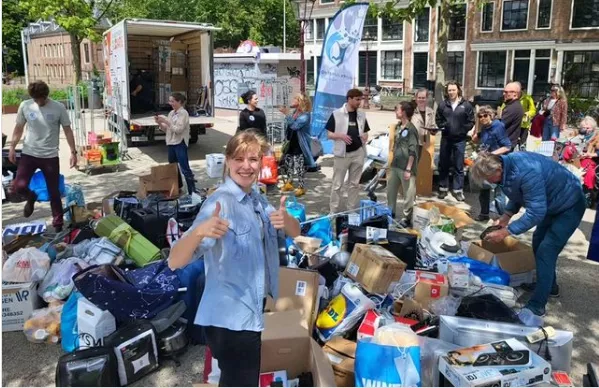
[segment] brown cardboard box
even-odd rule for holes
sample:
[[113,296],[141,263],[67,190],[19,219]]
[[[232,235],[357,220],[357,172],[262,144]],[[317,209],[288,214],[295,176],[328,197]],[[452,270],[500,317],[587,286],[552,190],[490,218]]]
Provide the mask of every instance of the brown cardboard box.
[[276,301],[269,297],[264,311],[271,312],[280,312],[294,310],[299,310],[308,329],[312,333],[318,310],[318,302],[319,273],[314,271],[281,267],[279,273],[279,297]]
[[369,293],[377,293],[382,294],[387,292],[391,283],[399,281],[404,272],[407,267],[405,263],[384,248],[377,245],[355,244],[350,260],[345,270],[345,274],[352,279],[359,282]]
[[449,289],[448,281],[446,276],[442,274],[420,271],[416,271],[416,284],[414,292],[414,299],[422,305],[425,309],[429,309],[431,302],[448,295]]
[[430,202],[421,203],[415,205],[412,218],[413,228],[419,230],[425,227],[428,223],[429,210],[433,207],[437,207],[442,215],[451,218],[454,222],[457,229],[456,237],[461,240],[461,235],[464,228],[474,223],[474,220],[464,211],[454,206],[450,206],[439,202],[430,201]]
[[357,346],[356,342],[349,341],[341,337],[335,337],[326,343],[323,349],[332,365],[336,383],[338,387],[355,387],[355,376],[354,372],[356,348]]
[[165,194],[169,197],[177,197],[179,194],[178,177],[178,165],[175,163],[162,165],[151,167],[151,174],[139,177],[139,186],[137,194],[138,197],[144,199],[150,192],[161,192]]
[[513,237],[509,236],[500,243],[493,243],[485,241],[476,241],[472,242],[468,251],[468,257],[490,264],[496,264],[502,269],[510,274],[510,286],[514,287],[526,283],[533,283],[536,272],[536,262],[532,248],[528,245],[521,242]]
[[283,370],[287,371],[288,379],[293,379],[308,371],[312,373],[314,386],[319,387],[336,387],[334,374],[330,363],[322,348],[311,337],[305,324],[301,324],[302,316],[298,310],[284,312],[266,313],[264,317],[265,321],[265,329],[262,334],[261,357],[261,372],[269,372]]
[[302,252],[308,255],[308,266],[313,267],[319,264],[319,257],[311,254],[317,252],[321,245],[322,241],[321,239],[304,236],[298,236],[294,238],[294,242],[297,246]]

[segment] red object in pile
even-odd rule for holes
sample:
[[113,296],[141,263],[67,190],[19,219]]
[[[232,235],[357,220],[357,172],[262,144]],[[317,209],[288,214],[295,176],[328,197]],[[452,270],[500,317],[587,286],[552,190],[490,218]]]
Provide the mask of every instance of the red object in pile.
[[278,180],[278,165],[276,160],[274,156],[269,155],[267,156],[263,156],[262,161],[262,169],[261,169],[259,181],[264,184],[268,185],[272,185],[277,184]]

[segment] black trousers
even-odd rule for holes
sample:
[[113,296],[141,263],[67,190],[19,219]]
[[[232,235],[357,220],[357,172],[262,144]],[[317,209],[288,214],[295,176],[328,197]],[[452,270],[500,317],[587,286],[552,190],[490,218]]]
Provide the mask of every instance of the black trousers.
[[[464,180],[464,157],[466,145],[466,141],[459,141],[449,140],[447,137],[443,136],[441,140],[439,160],[438,171],[439,169],[439,191],[447,191],[451,189],[455,192],[460,192],[463,190]],[[451,169],[453,177],[452,185],[450,184],[449,175]]]
[[481,215],[489,216],[490,211],[490,207],[491,189],[489,188],[482,188],[480,191],[479,195],[480,209],[481,207],[480,214]]
[[219,387],[255,387],[259,386],[259,382],[261,355],[261,332],[247,331],[236,331],[212,326],[204,327],[206,336],[206,340],[214,358],[218,361],[218,365],[221,372],[219,383]]

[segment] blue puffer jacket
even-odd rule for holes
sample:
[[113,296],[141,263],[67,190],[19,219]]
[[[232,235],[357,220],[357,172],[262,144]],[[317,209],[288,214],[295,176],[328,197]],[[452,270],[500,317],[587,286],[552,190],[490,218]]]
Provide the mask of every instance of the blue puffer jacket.
[[503,123],[498,120],[494,120],[489,127],[483,128],[480,134],[480,140],[481,148],[486,148],[487,151],[492,152],[502,147],[511,148],[512,144],[506,133],[505,127]]
[[579,201],[584,196],[581,183],[572,173],[558,163],[547,157],[540,154],[527,152],[518,152],[501,156],[503,163],[503,169],[502,190],[509,200],[505,213],[516,214],[523,205],[526,210],[523,216],[508,225],[508,231],[514,236],[525,232],[537,225],[547,216],[555,215],[566,211]]

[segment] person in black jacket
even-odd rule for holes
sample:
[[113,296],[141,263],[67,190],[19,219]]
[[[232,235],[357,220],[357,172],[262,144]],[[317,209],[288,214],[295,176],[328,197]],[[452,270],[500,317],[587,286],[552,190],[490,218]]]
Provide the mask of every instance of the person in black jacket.
[[[461,86],[456,81],[449,81],[446,86],[445,91],[447,99],[441,102],[437,108],[436,117],[436,124],[442,134],[438,167],[439,175],[439,189],[438,198],[443,199],[446,197],[449,189],[449,173],[451,167],[453,170],[453,183],[452,188],[454,197],[459,201],[464,201],[463,189],[464,177],[464,158],[467,134],[474,127],[474,110],[470,102],[463,99]],[[433,130],[433,135],[437,132]]]
[[501,115],[501,120],[505,127],[507,136],[508,136],[512,144],[511,149],[513,150],[518,144],[522,130],[521,126],[524,115],[524,110],[519,100],[521,91],[521,83],[511,82],[504,87],[503,96],[505,103],[505,108],[503,108]]
[[248,106],[240,112],[238,132],[248,129],[254,130],[261,135],[266,138],[266,117],[264,111],[257,107],[258,103],[258,97],[255,91],[249,90],[241,96],[243,103]]

